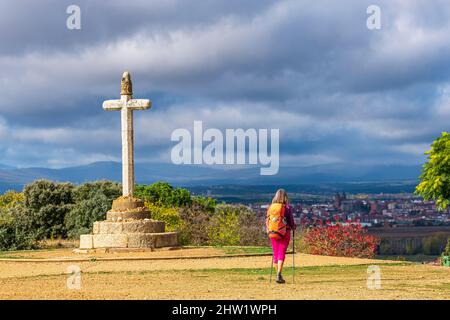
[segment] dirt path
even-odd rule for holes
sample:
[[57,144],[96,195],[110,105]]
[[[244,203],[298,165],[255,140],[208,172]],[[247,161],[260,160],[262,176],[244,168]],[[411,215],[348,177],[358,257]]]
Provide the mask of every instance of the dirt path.
[[[281,298],[294,299],[450,299],[450,273],[448,268],[423,265],[399,264],[378,260],[317,256],[298,254],[296,258],[296,285],[291,284],[291,256],[287,257],[285,295],[280,297],[279,284],[268,284],[270,257],[265,256],[199,259],[128,261],[97,261],[77,263],[65,262],[52,263],[48,262],[30,263],[17,261],[7,262],[0,262],[0,299],[277,299]],[[382,274],[382,290],[368,290],[367,285],[367,265],[379,264]],[[68,290],[67,283],[69,275],[65,273],[70,265],[78,266],[81,270],[81,290]],[[169,256],[174,253],[159,253],[151,252],[142,255]],[[202,249],[204,254],[218,254],[217,249]],[[182,256],[192,254],[192,250],[186,251],[181,250],[177,254]]]
[[[269,268],[271,260],[269,256],[256,256],[252,257],[238,257],[216,258],[201,259],[159,260],[150,260],[114,261],[110,261],[66,262],[23,262],[19,260],[5,262],[0,260],[0,278],[23,277],[46,275],[56,275],[65,274],[68,267],[72,265],[76,265],[80,267],[81,271],[85,273],[110,272],[125,272],[183,270],[223,269],[246,268]],[[398,263],[393,261],[384,261],[369,259],[361,259],[337,257],[318,256],[303,254],[296,254],[295,264],[300,267],[313,266],[342,265],[374,264],[387,263]],[[291,265],[292,255],[287,255],[287,264]],[[216,253],[213,250],[208,253]]]
[[366,266],[348,267],[326,267],[298,270],[296,276],[296,284],[292,285],[290,274],[285,275],[287,282],[281,296],[279,286],[275,283],[268,284],[268,272],[232,270],[198,271],[158,271],[90,273],[81,274],[81,290],[69,290],[66,285],[68,277],[63,275],[0,279],[0,299],[450,299],[450,279],[448,271],[440,268],[430,271],[429,266],[397,266],[387,265],[382,267],[382,288],[378,290],[369,290],[366,285]]

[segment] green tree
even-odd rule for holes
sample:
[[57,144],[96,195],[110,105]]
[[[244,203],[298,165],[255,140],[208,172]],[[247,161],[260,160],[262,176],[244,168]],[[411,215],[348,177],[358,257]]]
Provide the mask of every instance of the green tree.
[[430,150],[424,153],[428,156],[428,161],[424,164],[422,173],[420,177],[420,182],[416,188],[416,194],[420,195],[426,200],[435,200],[437,207],[442,210],[446,209],[450,202],[450,134],[447,132],[443,132],[440,137],[433,142]]
[[57,183],[46,180],[38,180],[24,187],[24,198],[25,214],[29,215],[32,230],[36,230],[38,239],[57,237],[63,237],[67,234],[64,222],[65,217],[72,207],[73,204],[72,193],[74,186],[70,183]]
[[70,238],[77,238],[82,234],[90,233],[92,231],[93,223],[99,220],[104,220],[106,217],[106,212],[111,209],[112,201],[121,195],[121,187],[118,183],[107,181],[98,181],[91,183],[85,183],[74,188],[72,192],[72,196],[75,203],[65,217],[65,225],[67,232],[67,236]]
[[151,185],[140,185],[136,186],[135,195],[140,198],[152,203],[156,205],[167,207],[179,207],[190,206],[192,203],[190,192],[188,190],[181,188],[175,188],[168,183],[164,182],[157,182]]
[[94,181],[96,182],[85,183],[80,185],[76,187],[73,191],[73,198],[75,202],[78,202],[90,199],[100,194],[106,197],[111,202],[117,198],[122,195],[122,190],[120,184],[115,182],[104,180]]
[[20,250],[36,248],[37,232],[32,229],[30,216],[26,214],[26,211],[23,205],[19,203],[14,206],[8,207],[5,212],[11,219],[0,221],[0,250]]

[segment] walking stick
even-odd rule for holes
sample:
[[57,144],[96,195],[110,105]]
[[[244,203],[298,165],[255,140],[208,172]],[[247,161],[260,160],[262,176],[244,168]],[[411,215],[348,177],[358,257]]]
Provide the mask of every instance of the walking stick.
[[293,270],[293,284],[295,284],[295,229],[292,230],[293,236],[293,262],[292,266]]
[[[274,258],[272,253],[271,257],[271,261],[270,272],[270,276],[269,283],[271,283],[273,270],[273,262]],[[269,248],[270,246],[270,237],[269,239]]]

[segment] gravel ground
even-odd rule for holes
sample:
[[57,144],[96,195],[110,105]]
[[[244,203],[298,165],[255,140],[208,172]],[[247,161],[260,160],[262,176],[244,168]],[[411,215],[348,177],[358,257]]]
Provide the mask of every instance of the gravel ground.
[[[293,285],[290,273],[292,255],[287,256],[285,277],[287,281],[281,297],[278,283],[268,283],[270,258],[266,256],[199,259],[113,261],[69,262],[40,262],[0,261],[0,299],[450,299],[450,273],[448,268],[427,265],[411,264],[399,265],[391,261],[319,256],[296,254],[296,281]],[[121,257],[153,256],[158,257],[200,255],[218,255],[220,250],[211,248],[139,253],[120,253]],[[368,290],[367,285],[367,265],[379,265],[381,269],[382,288],[378,290]],[[70,276],[66,273],[69,266],[79,267],[81,271],[81,289],[69,289],[66,284]],[[38,254],[41,258],[71,256],[66,250],[46,252],[36,252],[27,254]]]

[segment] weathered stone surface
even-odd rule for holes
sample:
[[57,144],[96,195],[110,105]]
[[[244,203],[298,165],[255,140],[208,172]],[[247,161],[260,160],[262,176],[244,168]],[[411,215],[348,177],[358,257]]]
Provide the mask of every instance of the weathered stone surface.
[[155,248],[161,247],[170,246],[175,246],[178,244],[177,239],[177,233],[173,232],[169,232],[167,233],[146,233],[144,234],[140,233],[132,234],[128,234],[128,248],[156,247]]
[[93,228],[93,234],[98,234],[100,229],[99,228],[100,221],[96,221],[95,223],[94,221]]
[[165,247],[177,246],[178,244],[178,233],[176,232],[167,232],[163,233],[155,234],[156,235],[155,242],[155,246],[156,248]]
[[121,95],[128,95],[132,96],[133,95],[132,88],[132,83],[131,78],[129,72],[124,72],[122,76],[121,85]]
[[131,211],[129,212],[107,212],[107,221],[120,221],[133,220],[137,220],[150,219],[150,212],[148,211],[137,211],[135,212]]
[[165,233],[140,233],[118,234],[108,234],[82,235],[84,248],[82,247],[80,242],[80,249],[103,248],[154,248],[176,246],[178,245],[177,236],[177,232],[169,232]]
[[127,246],[128,240],[128,236],[125,234],[95,234],[97,235],[93,235],[93,244],[94,248],[109,248],[113,247],[122,248],[126,248]]
[[130,196],[123,196],[114,200],[113,202],[111,211],[114,212],[131,211],[129,210],[136,211],[133,209],[138,209],[145,210],[144,201],[141,200],[137,198]]
[[91,235],[81,235],[80,238],[80,249],[91,249],[94,247],[93,244],[93,236]]
[[108,221],[102,221],[96,222],[93,232],[95,234],[109,234],[132,233],[163,233],[165,230],[165,223],[161,221],[151,220],[137,220],[135,221],[120,221],[116,222]]
[[165,230],[165,223],[161,221],[151,220],[141,220],[137,221],[123,222],[123,232],[126,233],[163,233]]
[[155,244],[156,240],[155,234],[147,234],[137,233],[135,234],[129,234],[128,237],[128,247],[131,248],[138,248],[147,247],[152,248],[156,247]]
[[107,221],[103,221],[99,223],[99,230],[98,234],[118,234],[123,233],[122,223],[120,222],[113,222]]

